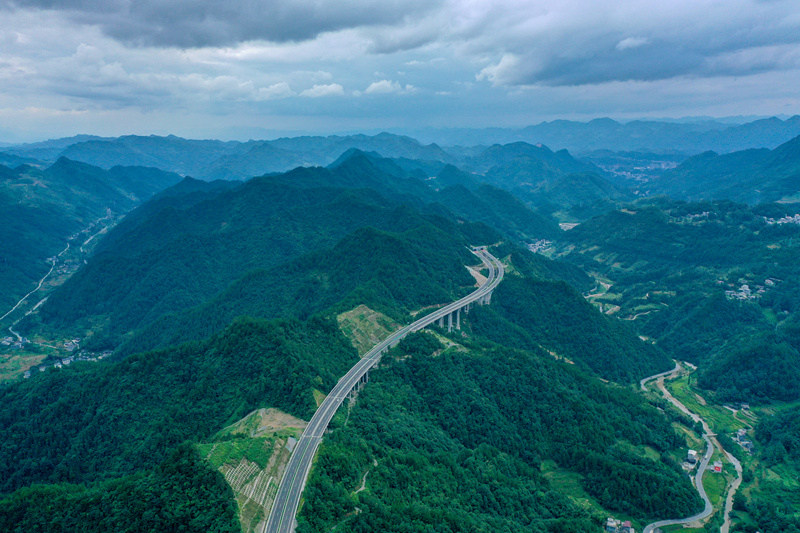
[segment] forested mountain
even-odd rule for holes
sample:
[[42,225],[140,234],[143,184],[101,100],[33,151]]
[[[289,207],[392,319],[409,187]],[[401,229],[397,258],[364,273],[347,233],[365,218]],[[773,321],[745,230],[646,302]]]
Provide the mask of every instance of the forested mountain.
[[624,187],[613,184],[608,180],[595,173],[572,173],[558,178],[550,182],[544,182],[520,195],[527,200],[531,206],[543,214],[548,214],[562,218],[580,221],[605,213],[621,203],[634,199],[633,194]]
[[[45,304],[37,317],[31,318],[58,332],[78,325],[93,332],[96,347],[118,346],[123,336],[164,316],[201,305],[253,270],[273,273],[273,267],[312,251],[328,248],[353,230],[366,226],[403,232],[431,224],[448,234],[463,247],[468,244],[465,234],[487,235],[486,243],[497,238],[472,225],[454,225],[458,218],[493,225],[497,230],[521,239],[551,237],[561,232],[556,224],[534,213],[506,192],[486,186],[473,192],[463,189],[435,191],[387,160],[355,151],[328,168],[299,168],[281,175],[259,177],[237,186],[185,181],[136,211],[105,238],[93,259]],[[419,213],[404,207],[412,204]],[[106,324],[105,328],[94,327],[99,323]]]
[[[192,505],[198,509],[198,529],[228,531],[229,518],[206,511],[226,496],[219,477],[204,471],[196,452],[182,444],[213,441],[220,430],[258,408],[273,407],[307,420],[319,399],[358,357],[334,317],[364,305],[400,323],[410,321],[413,312],[450,301],[472,290],[476,282],[464,266],[477,263],[467,245],[562,234],[555,223],[535,213],[506,191],[479,184],[438,188],[409,167],[367,152],[351,151],[328,167],[301,168],[282,174],[261,176],[242,183],[185,179],[154,196],[105,235],[88,262],[19,327],[42,336],[81,336],[87,349],[120,347],[110,363],[77,363],[2,388],[0,460],[3,481],[0,520],[64,525],[82,512],[94,513],[101,500],[112,510],[104,523],[169,524],[171,519],[142,513],[134,518],[120,493],[147,495],[175,517],[174,506]],[[532,391],[509,387],[507,396],[495,397],[485,387],[499,369],[486,367],[483,351],[514,361],[514,374],[545,359],[546,377],[528,375],[530,385],[544,380],[590,388],[561,414],[578,417],[573,428],[588,435],[596,433],[578,414],[585,411],[585,400],[603,387],[597,376],[628,383],[669,366],[662,353],[638,339],[633,331],[602,316],[567,284],[589,291],[593,282],[579,268],[537,257],[511,243],[495,250],[508,264],[508,289],[496,293],[493,308],[477,309],[452,338],[459,343],[475,336],[475,362],[441,359],[448,366],[433,370],[460,380],[466,367],[475,368],[480,403],[503,405]],[[581,462],[529,443],[518,453],[497,444],[492,432],[468,443],[450,427],[447,448],[467,446],[477,469],[493,469],[499,454],[520,472],[532,472],[546,459],[580,475],[599,506],[641,517],[668,510],[643,499],[617,506],[601,491],[608,468],[622,468],[643,483],[666,479],[674,509],[694,509],[696,502],[688,482],[672,480],[674,466],[667,458],[683,442],[670,430],[668,420],[621,386],[596,408],[619,410],[623,404],[667,432],[647,430],[641,421],[619,419],[636,437],[609,457],[601,454],[611,434],[574,442],[596,454]],[[528,511],[530,521],[551,525],[597,519],[574,504],[562,487],[551,487],[536,473],[525,485],[535,491],[546,490],[557,503],[532,495],[540,504]],[[652,446],[666,454],[663,461],[645,458],[644,446]],[[503,428],[523,420],[489,418],[481,422]],[[426,415],[439,417],[451,410],[445,402]],[[419,383],[418,396],[444,393]],[[194,490],[173,498],[174,487],[191,484]],[[501,356],[493,342],[511,343]],[[522,443],[535,428],[511,439]],[[138,186],[125,170],[115,174]],[[641,450],[630,456],[628,445]],[[36,509],[46,499],[54,504]]]
[[534,238],[551,238],[561,234],[561,230],[553,220],[528,208],[518,199],[506,191],[487,185],[480,185],[472,191],[461,185],[455,185],[440,190],[434,199],[445,206],[457,215],[493,226],[504,233],[522,240]]
[[[94,220],[131,211],[80,258],[83,266],[16,328],[48,349],[39,356],[52,365],[66,357],[64,338],[90,352],[113,349],[113,357],[93,363],[67,362],[0,388],[0,529],[96,531],[118,528],[168,530],[190,518],[192,531],[236,531],[246,503],[233,480],[238,467],[265,471],[298,433],[281,429],[260,440],[229,428],[254,424],[250,415],[270,408],[303,423],[363,348],[413,317],[472,291],[482,272],[468,246],[485,243],[505,265],[505,277],[487,305],[462,313],[460,331],[433,330],[410,337],[389,354],[326,437],[300,510],[299,531],[477,531],[588,531],[613,512],[642,526],[651,519],[692,514],[702,505],[679,464],[699,438],[692,424],[659,400],[639,394],[638,380],[673,367],[672,357],[699,365],[693,380],[710,402],[748,402],[786,414],[758,425],[759,460],[794,465],[791,404],[800,398],[800,280],[796,266],[800,236],[797,204],[788,203],[797,180],[797,144],[725,155],[702,154],[650,181],[636,181],[637,196],[663,185],[685,196],[735,192],[745,201],[785,200],[753,206],[727,201],[680,202],[661,198],[635,199],[623,180],[563,151],[523,142],[447,149],[401,136],[382,134],[229,142],[139,136],[58,140],[5,151],[7,161],[29,160],[37,164],[0,168],[0,191],[11,242],[53,247]],[[654,138],[679,129],[601,121],[590,126],[612,138],[650,129]],[[755,491],[745,504],[773,524],[791,524],[791,506],[768,512],[764,493]],[[109,171],[62,157],[49,167],[37,162],[66,153],[101,164]],[[194,176],[184,178],[158,170],[115,165],[141,162]],[[707,124],[696,128],[697,139],[725,129]],[[581,222],[567,232],[556,222]],[[254,514],[248,532],[264,517]],[[760,125],[775,133],[778,123]]]
[[565,150],[554,152],[544,145],[534,145],[523,142],[516,142],[504,145],[494,145],[484,150],[480,154],[470,158],[465,162],[464,166],[473,171],[485,175],[490,183],[507,186],[518,185],[522,182],[531,181],[544,181],[575,172],[589,172],[598,170],[593,165],[576,160]]
[[800,137],[796,137],[773,150],[755,149],[720,155],[713,152],[708,152],[692,157],[662,177],[649,183],[646,189],[650,194],[665,194],[677,199],[696,201],[702,200],[726,199],[751,204],[756,204],[800,199]]
[[315,313],[334,310],[342,312],[363,304],[403,321],[412,310],[449,301],[469,290],[474,281],[461,264],[473,262],[466,247],[470,240],[488,234],[479,228],[460,227],[441,220],[425,221],[408,212],[409,229],[399,233],[378,230],[371,227],[357,229],[330,248],[310,253],[297,259],[272,268],[249,271],[209,301],[181,312],[171,313],[151,323],[120,348],[123,354],[169,345],[188,340],[203,338],[220,330],[238,316],[279,317],[295,317],[306,319]]
[[[563,218],[584,219],[630,196],[623,186],[609,184],[598,167],[575,159],[565,150],[554,152],[544,146],[518,142],[502,145],[447,151],[435,144],[424,145],[409,137],[383,133],[373,136],[363,135],[285,138],[269,141],[227,142],[208,140],[191,140],[170,136],[127,136],[116,138],[73,138],[8,148],[4,157],[19,161],[32,155],[45,159],[61,156],[106,168],[116,165],[147,165],[205,180],[225,179],[242,180],[255,176],[283,172],[301,166],[328,165],[332,168],[353,157],[353,151],[359,151],[384,173],[397,177],[414,177],[437,189],[457,184],[474,188],[484,183],[512,192],[530,207],[540,207]],[[571,196],[568,191],[580,192]]]
[[367,183],[358,180],[357,165],[343,165],[331,170],[322,168],[302,169],[280,176],[254,179],[236,188],[193,198],[200,200],[187,203],[183,196],[172,195],[157,199],[160,210],[142,207],[153,213],[151,217],[132,216],[139,224],[123,224],[112,232],[86,267],[75,276],[43,306],[39,319],[49,327],[61,329],[79,324],[90,330],[97,321],[108,323],[107,329],[93,331],[107,345],[116,345],[123,334],[148,324],[162,316],[202,304],[249,272],[266,270],[310,252],[330,247],[347,234],[366,226],[405,232],[427,225],[443,227],[461,247],[468,243],[458,232],[471,231],[469,225],[456,227],[435,215],[422,215],[400,205],[397,200],[388,200],[372,189],[348,189],[335,185],[348,182],[359,188]]
[[[505,145],[495,145],[475,156],[469,157],[459,163],[479,176],[478,180],[511,192],[527,204],[548,214],[557,214],[564,218],[584,219],[612,208],[615,202],[632,199],[632,194],[623,187],[612,184],[603,177],[604,172],[592,164],[575,159],[565,150],[554,152],[545,146],[518,142]],[[455,173],[451,171],[451,180],[455,178]]]
[[[668,453],[683,441],[672,430],[667,419],[627,389],[610,388],[535,346],[523,351],[491,343],[479,335],[444,345],[424,332],[400,343],[363,392],[351,413],[338,415],[331,433],[321,448],[319,461],[309,481],[297,531],[308,532],[343,528],[349,531],[426,531],[435,528],[456,532],[491,530],[514,531],[590,531],[599,527],[604,513],[586,501],[599,501],[605,509],[641,519],[654,516],[690,515],[700,505],[695,493]],[[646,446],[660,451],[662,459],[654,459],[643,453]],[[521,302],[533,304],[526,295],[520,297]],[[572,479],[568,489],[559,480]],[[506,302],[508,293],[496,297]]]
[[12,168],[0,166],[0,239],[4,243],[0,255],[0,308],[10,307],[22,296],[36,287],[38,280],[51,268],[46,259],[62,251],[70,237],[89,227],[100,218],[120,216],[157,192],[180,181],[177,175],[150,168],[116,166],[107,170],[62,158],[51,166],[41,169],[25,165]]

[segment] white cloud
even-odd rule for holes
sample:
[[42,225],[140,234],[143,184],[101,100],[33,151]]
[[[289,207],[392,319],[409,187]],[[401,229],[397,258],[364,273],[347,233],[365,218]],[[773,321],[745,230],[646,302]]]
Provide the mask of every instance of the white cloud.
[[490,81],[494,86],[501,85],[512,84],[521,67],[521,61],[519,57],[514,54],[507,53],[503,55],[498,63],[485,67],[477,74],[476,79],[480,81]]
[[303,97],[316,98],[330,96],[338,96],[344,94],[344,88],[338,83],[315,85],[312,88],[304,90],[299,95]]
[[645,38],[639,37],[628,37],[618,42],[615,48],[620,51],[637,48],[645,45],[649,44],[649,40]]
[[398,82],[384,79],[379,81],[373,82],[364,90],[364,94],[387,94],[391,93],[404,94],[410,94],[415,92],[419,89],[410,84],[402,85]]
[[256,100],[269,100],[289,97],[295,95],[295,93],[291,88],[287,82],[280,82],[266,87],[262,87],[258,89],[256,93],[257,97]]

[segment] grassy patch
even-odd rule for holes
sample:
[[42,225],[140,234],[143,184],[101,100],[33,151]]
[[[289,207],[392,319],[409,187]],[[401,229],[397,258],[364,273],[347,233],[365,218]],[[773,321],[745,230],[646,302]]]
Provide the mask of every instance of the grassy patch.
[[12,351],[0,355],[0,384],[7,383],[21,379],[26,370],[43,362],[49,356],[45,353],[22,350]]
[[724,506],[724,497],[727,484],[726,476],[721,473],[715,473],[709,470],[708,469],[703,477],[703,484],[709,499],[717,511]]
[[256,410],[237,422],[219,431],[212,442],[195,445],[211,465],[222,473],[234,492],[238,506],[240,523],[244,533],[260,531],[269,515],[276,492],[290,455],[287,445],[290,439],[299,437],[306,423],[279,410],[270,408]]
[[337,315],[337,321],[342,332],[352,343],[360,355],[364,355],[376,344],[383,340],[392,332],[401,326],[385,315],[373,310],[362,304],[350,311]]
[[317,389],[313,389],[312,391],[314,399],[318,408],[321,405],[324,400],[326,396],[326,394],[321,391]]
[[735,418],[734,414],[729,410],[721,406],[708,403],[703,403],[704,401],[692,385],[693,380],[691,375],[687,376],[683,376],[677,379],[666,382],[666,386],[673,395],[690,410],[706,420],[713,432],[718,433],[732,433],[741,428],[748,427],[745,423]]
[[274,439],[268,438],[240,438],[237,439],[209,444],[202,444],[197,446],[200,452],[205,455],[210,463],[217,469],[228,463],[237,463],[243,458],[255,463],[261,468],[266,468],[273,452]]
[[[541,463],[541,471],[554,490],[566,495],[576,504],[594,514],[600,516],[614,516],[621,520],[630,520],[630,517],[617,516],[603,508],[599,503],[586,492],[583,487],[583,476],[579,474],[566,469],[560,468],[553,460],[546,460]],[[632,521],[633,525],[638,529],[643,526],[636,521]]]

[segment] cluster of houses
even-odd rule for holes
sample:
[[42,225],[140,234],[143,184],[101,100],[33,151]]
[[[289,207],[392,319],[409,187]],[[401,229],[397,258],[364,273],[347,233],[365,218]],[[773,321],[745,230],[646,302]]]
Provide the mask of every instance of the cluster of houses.
[[26,370],[23,376],[26,379],[30,378],[35,371],[43,372],[50,368],[61,368],[75,362],[96,362],[111,356],[114,351],[92,352],[82,351],[77,354],[62,358],[57,358],[50,360]]
[[690,214],[679,217],[671,217],[670,220],[671,222],[683,224],[691,223],[698,220],[703,219],[707,219],[710,214],[708,211],[705,211],[700,213]]
[[796,224],[800,225],[800,214],[796,214],[792,216],[786,216],[779,219],[776,219],[764,217],[765,222],[770,225],[777,224]]
[[730,300],[754,300],[760,298],[770,287],[774,287],[778,280],[770,278],[765,280],[763,285],[756,285],[752,287],[746,283],[742,283],[738,289],[725,290],[726,298]]
[[[686,460],[684,464],[684,467],[689,470],[694,468],[698,461],[698,451],[689,449],[688,451]],[[715,461],[712,466],[711,471],[717,473],[721,473],[723,465],[720,461]]]
[[617,520],[612,517],[608,517],[606,522],[605,529],[606,533],[635,533],[635,530],[632,526],[630,521],[623,521]]
[[26,345],[30,343],[29,339],[23,337],[19,339],[14,339],[16,338],[8,336],[0,340],[0,346],[6,347],[13,350],[22,349]]
[[74,339],[68,340],[63,343],[64,348],[69,352],[73,352],[74,351],[80,347],[80,341],[79,337]]
[[746,429],[742,428],[737,431],[733,436],[734,443],[736,442],[749,453],[752,453],[754,449],[754,445],[748,436]]
[[551,247],[553,243],[549,240],[544,239],[540,239],[527,244],[527,248],[534,253],[540,253],[545,251]]

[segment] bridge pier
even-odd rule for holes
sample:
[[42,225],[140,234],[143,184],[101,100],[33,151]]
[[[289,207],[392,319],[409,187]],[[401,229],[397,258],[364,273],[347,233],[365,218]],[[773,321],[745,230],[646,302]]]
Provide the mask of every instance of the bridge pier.
[[369,372],[365,372],[354,385],[348,394],[347,393],[348,398],[352,400],[363,387],[367,383],[369,382]]

